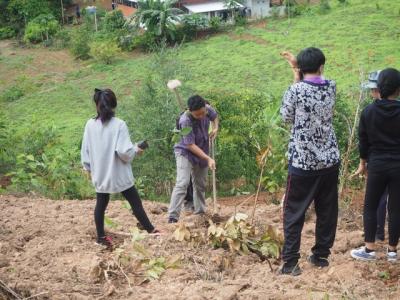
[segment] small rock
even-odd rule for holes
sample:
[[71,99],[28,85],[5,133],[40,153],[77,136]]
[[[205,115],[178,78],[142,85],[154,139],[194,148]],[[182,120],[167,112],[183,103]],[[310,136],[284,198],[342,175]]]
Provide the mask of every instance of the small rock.
[[0,257],[0,268],[8,267],[10,264],[9,260],[5,257]]

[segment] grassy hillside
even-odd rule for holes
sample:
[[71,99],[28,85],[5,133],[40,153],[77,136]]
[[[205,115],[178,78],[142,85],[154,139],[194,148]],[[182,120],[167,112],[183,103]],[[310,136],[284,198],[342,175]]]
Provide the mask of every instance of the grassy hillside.
[[[187,78],[186,86],[191,91],[206,95],[209,91],[238,92],[244,90],[273,96],[274,106],[278,106],[282,93],[292,81],[291,71],[278,54],[283,50],[290,50],[296,53],[303,48],[310,46],[320,47],[327,55],[326,76],[336,80],[338,84],[338,90],[352,97],[354,91],[358,91],[360,70],[365,72],[390,66],[400,68],[399,38],[400,34],[400,2],[389,0],[372,1],[358,0],[351,0],[349,5],[342,6],[336,1],[331,1],[332,10],[325,14],[318,13],[317,8],[291,20],[283,19],[268,19],[264,22],[245,28],[240,28],[228,33],[216,35],[206,39],[185,44],[175,53],[179,68],[171,71],[179,78]],[[120,102],[120,115],[129,120],[135,119],[136,107],[132,105],[139,94],[135,92],[149,75],[150,66],[154,63],[154,55],[134,54],[124,54],[111,67],[91,62],[76,62],[65,51],[53,51],[41,48],[31,49],[12,49],[3,42],[0,49],[0,104],[17,136],[23,137],[31,132],[32,128],[48,125],[55,125],[61,132],[59,143],[73,147],[78,146],[85,121],[95,113],[91,100],[92,92],[95,87],[110,87],[115,90]],[[148,122],[152,122],[153,115]]]

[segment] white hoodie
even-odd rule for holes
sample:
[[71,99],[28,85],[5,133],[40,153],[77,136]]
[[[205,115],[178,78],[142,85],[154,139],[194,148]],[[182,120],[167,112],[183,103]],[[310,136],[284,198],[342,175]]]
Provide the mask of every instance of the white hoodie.
[[128,189],[134,185],[134,178],[132,173],[131,162],[135,156],[138,149],[131,141],[129,134],[128,128],[125,122],[118,118],[114,117],[103,124],[100,119],[90,119],[86,124],[82,143],[81,154],[81,161],[84,169],[90,172],[93,185],[98,193],[117,193]]

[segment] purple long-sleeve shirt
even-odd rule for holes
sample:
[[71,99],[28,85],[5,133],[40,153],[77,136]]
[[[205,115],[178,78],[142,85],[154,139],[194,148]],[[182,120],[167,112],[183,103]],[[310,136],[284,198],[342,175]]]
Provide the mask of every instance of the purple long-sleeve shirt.
[[192,131],[187,135],[182,137],[179,143],[175,144],[174,149],[175,153],[180,154],[188,159],[192,164],[197,165],[201,167],[207,167],[208,164],[207,161],[200,158],[194,154],[188,149],[188,145],[193,144],[197,145],[205,154],[209,155],[209,131],[210,121],[214,121],[218,116],[215,110],[210,106],[206,104],[207,114],[203,119],[199,120],[194,119],[189,112],[186,112],[181,115],[179,122],[180,128],[192,127]]

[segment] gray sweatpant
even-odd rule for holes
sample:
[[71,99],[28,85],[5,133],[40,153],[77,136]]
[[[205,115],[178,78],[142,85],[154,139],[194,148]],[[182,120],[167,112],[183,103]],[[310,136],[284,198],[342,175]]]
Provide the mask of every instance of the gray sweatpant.
[[176,182],[175,186],[172,193],[171,198],[169,209],[169,218],[173,218],[178,220],[190,180],[190,176],[192,176],[193,190],[194,214],[200,214],[205,212],[206,208],[205,198],[206,182],[208,171],[208,167],[202,168],[197,165],[193,165],[187,158],[179,154],[176,154],[177,175]]

